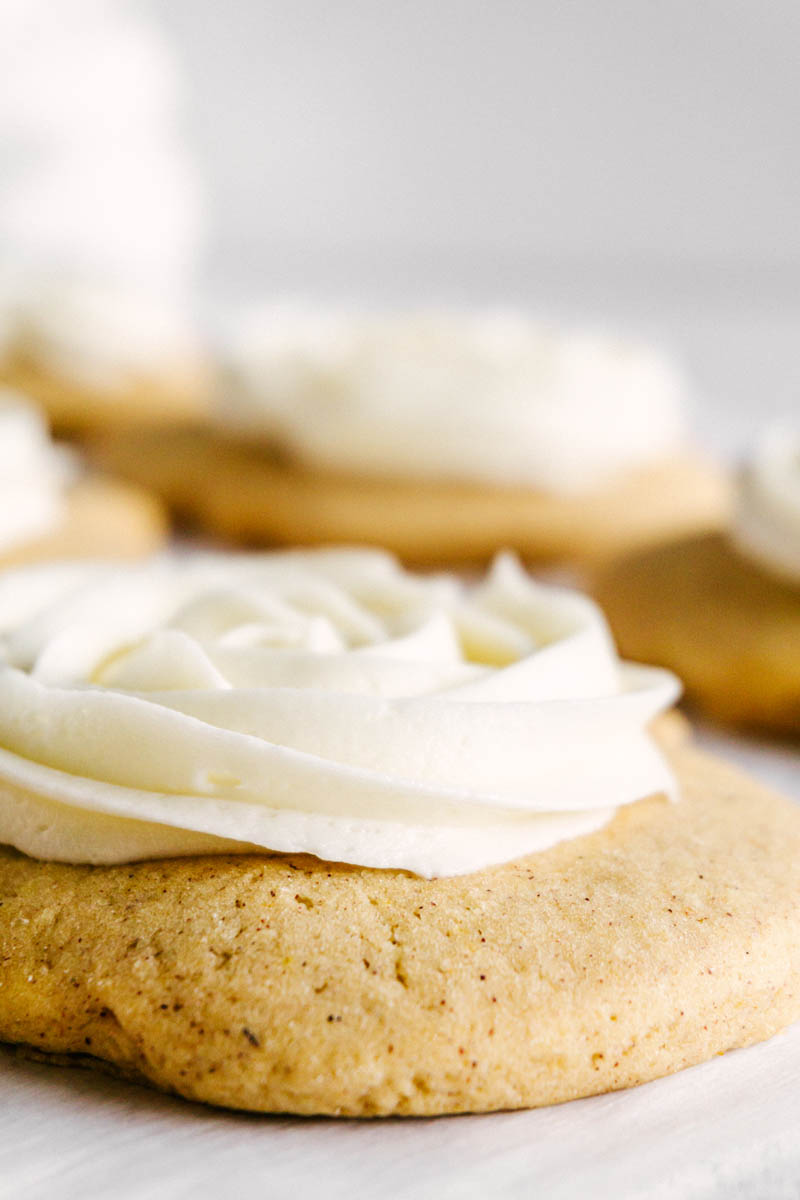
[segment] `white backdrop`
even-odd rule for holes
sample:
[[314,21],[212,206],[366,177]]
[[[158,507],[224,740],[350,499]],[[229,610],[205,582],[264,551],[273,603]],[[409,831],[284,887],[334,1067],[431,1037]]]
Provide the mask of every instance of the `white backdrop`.
[[194,134],[211,168],[218,232],[224,245],[375,249],[605,259],[616,256],[800,267],[800,7],[792,0],[411,0],[154,0],[182,47],[195,85]]
[[191,94],[187,125],[209,180],[211,217],[210,274],[216,292],[305,290],[413,301],[443,296],[482,301],[511,301],[652,329],[684,353],[699,382],[701,429],[723,449],[738,451],[761,418],[798,409],[800,376],[800,5],[790,0],[378,0],[150,0],[174,36],[187,67]]

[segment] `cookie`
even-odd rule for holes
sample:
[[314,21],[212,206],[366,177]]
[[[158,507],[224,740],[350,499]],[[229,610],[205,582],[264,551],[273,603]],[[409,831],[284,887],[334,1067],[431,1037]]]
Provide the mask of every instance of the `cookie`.
[[76,454],[53,442],[41,413],[24,395],[0,387],[0,565],[73,558],[112,557],[140,557],[162,547],[166,536],[166,515],[160,501],[136,486],[87,474]]
[[592,590],[604,608],[624,656],[668,666],[681,675],[688,696],[710,715],[725,721],[797,735],[800,731],[800,586],[764,568],[735,548],[725,534],[714,534],[681,540],[642,551],[611,565],[596,575]]
[[6,8],[3,32],[4,51],[15,70],[0,118],[4,154],[0,214],[2,339],[0,377],[38,400],[59,432],[71,433],[112,423],[164,422],[196,411],[197,388],[206,382],[191,303],[203,250],[205,202],[198,172],[181,132],[181,72],[169,39],[158,26],[104,5],[97,10],[63,7],[57,27],[44,29],[35,3]]
[[580,495],[555,495],[524,488],[357,477],[311,469],[198,427],[191,430],[139,431],[95,439],[89,453],[106,470],[155,491],[182,517],[229,541],[251,545],[348,543],[381,545],[416,564],[465,563],[487,560],[501,547],[512,547],[530,561],[596,561],[614,557],[636,546],[666,540],[678,531],[716,528],[724,519],[729,499],[727,480],[707,462],[687,456],[631,473],[596,490]]
[[27,395],[44,411],[55,433],[64,436],[85,435],[94,431],[118,428],[124,431],[132,428],[180,425],[195,420],[205,411],[210,383],[200,361],[181,368],[117,381],[110,385],[102,382],[76,381],[49,368],[46,363],[23,355],[17,355],[0,362],[0,382]]
[[684,795],[677,804],[656,797],[624,807],[605,829],[505,865],[457,877],[425,880],[406,873],[324,863],[307,856],[262,854],[205,857],[100,867],[37,862],[9,849],[0,852],[1,1038],[65,1062],[108,1065],[129,1077],[204,1102],[261,1112],[351,1115],[456,1113],[542,1105],[640,1083],[766,1038],[800,1016],[800,812],[733,769],[683,745],[670,752]]
[[165,545],[168,532],[166,512],[158,499],[137,486],[98,476],[87,476],[80,479],[69,488],[65,498],[63,519],[51,532],[16,545],[0,554],[0,566],[78,558],[140,558],[155,552]]
[[11,282],[4,310],[5,337],[0,356],[0,382],[35,402],[44,412],[56,433],[71,435],[99,429],[178,425],[204,414],[209,397],[211,373],[191,307],[182,288],[156,287],[86,279],[82,274],[47,275],[33,273]]

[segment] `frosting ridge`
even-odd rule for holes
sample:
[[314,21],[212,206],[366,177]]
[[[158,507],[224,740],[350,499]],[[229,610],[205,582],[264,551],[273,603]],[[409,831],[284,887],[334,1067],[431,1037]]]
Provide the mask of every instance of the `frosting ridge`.
[[674,781],[645,726],[678,694],[677,680],[666,672],[619,663],[603,618],[588,598],[535,584],[509,556],[499,558],[485,582],[471,589],[450,577],[415,577],[380,552],[335,550],[246,556],[192,556],[129,567],[71,564],[8,571],[0,580],[0,838],[37,857],[97,862],[257,847],[430,875],[459,873],[528,853],[603,826],[619,805],[674,788]]

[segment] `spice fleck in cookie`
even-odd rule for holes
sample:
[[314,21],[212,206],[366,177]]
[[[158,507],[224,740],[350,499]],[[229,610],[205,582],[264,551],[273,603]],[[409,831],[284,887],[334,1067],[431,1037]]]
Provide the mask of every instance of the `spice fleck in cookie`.
[[347,315],[272,308],[246,319],[231,343],[212,422],[185,435],[105,438],[97,453],[105,466],[157,490],[180,511],[211,531],[244,542],[308,544],[353,542],[383,545],[415,563],[478,561],[508,546],[532,560],[595,560],[684,531],[717,527],[727,509],[728,487],[723,475],[693,451],[685,424],[686,385],[674,365],[653,350],[606,336],[563,332],[514,314]]
[[449,577],[415,578],[378,553],[333,551],[234,558],[216,555],[113,570],[106,567],[23,569],[0,576],[0,627],[6,656],[0,679],[0,926],[0,1038],[57,1061],[94,1062],[197,1100],[256,1111],[363,1115],[464,1112],[545,1104],[640,1082],[764,1038],[800,1016],[800,815],[793,806],[698,752],[673,730],[660,748],[650,723],[674,701],[678,686],[668,673],[619,662],[599,611],[582,596],[536,585],[509,559],[499,560],[485,583],[469,588]]
[[765,435],[742,479],[737,518],[731,532],[682,540],[625,558],[599,573],[593,589],[607,613],[624,654],[659,663],[679,671],[690,697],[713,716],[740,724],[757,726],[797,735],[800,731],[800,440],[787,429],[776,429]]

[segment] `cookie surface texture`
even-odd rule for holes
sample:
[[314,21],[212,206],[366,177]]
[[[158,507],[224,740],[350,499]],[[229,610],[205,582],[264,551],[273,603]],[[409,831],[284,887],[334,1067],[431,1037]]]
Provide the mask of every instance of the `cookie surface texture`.
[[657,797],[624,808],[606,829],[510,864],[465,876],[428,881],[403,873],[332,865],[302,856],[209,857],[94,868],[37,862],[8,849],[0,852],[1,1038],[63,1061],[111,1063],[121,1073],[192,1099],[252,1111],[350,1115],[450,1113],[536,1106],[636,1084],[768,1037],[800,1016],[800,811],[727,766],[682,744],[671,751],[685,797],[676,805]]
[[200,429],[105,436],[95,441],[91,450],[100,466],[156,491],[179,513],[212,532],[236,542],[255,545],[353,543],[380,545],[417,564],[475,562],[489,558],[500,548],[513,548],[530,560],[605,560],[632,548],[691,530],[716,528],[724,518],[729,500],[728,483],[713,466],[687,456],[632,474],[587,495],[555,496],[519,487],[497,488],[477,485],[362,478],[305,469]]
[[790,734],[800,734],[800,588],[771,575],[736,552],[722,534],[689,539],[642,552],[618,562],[597,576],[592,591],[605,610],[623,656],[666,666],[680,674],[688,695],[711,715],[738,724],[762,727]]

